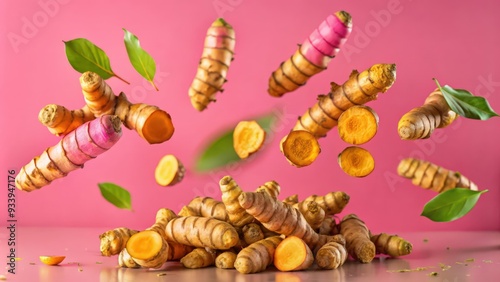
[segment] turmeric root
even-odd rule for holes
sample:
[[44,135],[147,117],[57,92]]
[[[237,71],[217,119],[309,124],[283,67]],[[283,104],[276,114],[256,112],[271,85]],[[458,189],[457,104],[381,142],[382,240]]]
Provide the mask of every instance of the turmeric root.
[[343,141],[353,145],[358,145],[366,143],[372,139],[376,135],[378,128],[379,117],[373,109],[364,105],[352,106],[341,114],[338,120],[338,132],[340,137]]
[[173,155],[166,155],[161,158],[155,170],[155,179],[158,184],[162,186],[172,186],[182,181],[184,177],[185,171],[185,167],[179,159]]
[[207,32],[202,55],[196,75],[189,89],[189,97],[194,108],[199,111],[203,111],[209,103],[215,101],[215,93],[223,91],[222,87],[226,80],[228,70],[233,58],[235,43],[235,34],[233,28],[225,21],[221,17],[213,22]]
[[342,220],[340,224],[340,232],[344,237],[346,241],[346,247],[349,255],[355,259],[363,263],[368,263],[372,261],[376,253],[376,249],[374,243],[370,239],[369,229],[366,227],[365,223],[361,220],[354,214],[350,214],[345,216]]
[[293,271],[304,270],[308,268],[312,265],[314,261],[314,257],[312,251],[305,242],[301,239],[295,236],[289,236],[284,239],[277,247],[274,254],[274,265],[278,270],[283,271]]
[[256,189],[256,192],[262,192],[267,193],[272,197],[276,199],[278,198],[280,191],[280,187],[278,183],[276,181],[272,180],[265,183]]
[[187,255],[180,259],[180,262],[184,267],[193,269],[206,267],[211,266],[215,264],[215,261],[216,255],[214,250],[208,250],[205,248],[196,248],[191,252],[187,254]]
[[[92,113],[95,117],[99,117],[105,114],[117,115],[120,119],[126,128],[137,131],[139,135],[149,143],[154,144],[165,142],[171,138],[174,132],[174,127],[170,115],[156,106],[139,103],[140,104],[133,104],[128,101],[126,96],[123,92],[117,97],[109,86],[98,74],[91,72],[84,72],[80,78],[83,95],[87,104],[81,110],[85,118],[80,119],[72,117],[71,112],[66,109],[62,106],[52,104],[45,107],[40,111],[39,118],[42,124],[48,127],[50,132],[61,135],[68,134],[80,121],[91,118],[88,112]],[[61,116],[61,113],[67,113]]]
[[393,84],[396,77],[396,66],[393,64],[376,64],[359,74],[355,69],[350,75],[348,80],[341,86],[331,82],[331,91],[326,95],[322,95],[318,96],[318,102],[310,108],[302,115],[294,126],[293,130],[305,130],[310,132],[317,138],[325,137],[328,131],[337,125],[340,115],[349,108],[356,105],[361,105],[373,100],[377,99],[378,93],[385,93]]
[[235,228],[229,223],[212,218],[198,217],[193,216],[191,217],[182,217],[173,219],[169,221],[165,229],[167,237],[169,241],[196,247],[207,247],[213,249],[226,250],[236,245],[239,241],[239,237]]
[[389,235],[385,233],[379,233],[381,234],[371,235],[370,239],[375,245],[376,249],[376,253],[386,254],[392,257],[397,257],[407,255],[411,253],[412,249],[412,244],[401,237],[394,235]]
[[[223,221],[228,221],[229,219],[226,207],[223,202],[215,200],[210,197],[195,197],[187,206],[187,208],[191,209],[193,213],[197,216],[214,218]],[[187,209],[185,212],[189,212]]]
[[352,28],[352,22],[350,14],[344,11],[339,11],[329,16],[310,35],[293,55],[291,58],[281,63],[279,68],[273,72],[269,80],[269,84],[268,93],[273,96],[278,97],[295,90],[306,83],[309,78],[325,69],[330,61],[338,52],[350,33]]
[[215,265],[217,268],[224,269],[235,269],[234,265],[238,254],[232,251],[225,251],[227,252],[223,252],[216,257],[215,261]]
[[131,236],[139,231],[130,229],[125,227],[121,227],[111,230],[107,231],[99,235],[100,243],[100,251],[103,256],[111,256],[119,254],[125,247],[128,240]]
[[256,152],[260,150],[264,143],[266,136],[266,132],[256,121],[252,120],[253,121],[240,121],[236,126],[233,132],[233,146],[236,153],[241,159],[245,159]]
[[118,264],[120,267],[133,268],[140,268],[141,266],[135,262],[135,261],[128,253],[125,247],[120,252],[118,256]]
[[298,198],[298,194],[294,194],[294,195],[289,196],[284,199],[283,202],[291,205],[295,204],[299,202]]
[[47,127],[51,133],[57,136],[64,135],[72,131],[81,125],[96,118],[90,110],[90,108],[86,105],[80,109],[76,110],[69,110],[65,107],[54,104],[49,104],[42,109],[39,113],[38,118],[41,123],[47,126]]
[[439,193],[455,188],[467,188],[471,190],[477,191],[478,189],[477,185],[461,174],[444,168],[430,162],[418,159],[408,158],[401,160],[396,171],[401,176],[411,179],[413,184],[420,187],[433,190]]
[[168,258],[168,245],[164,238],[158,233],[152,230],[145,230],[132,235],[129,239],[126,246],[126,250],[136,263],[143,267],[148,268],[158,268],[164,264]]
[[251,215],[246,212],[244,208],[241,207],[238,201],[238,198],[242,192],[242,190],[234,180],[231,176],[225,176],[219,181],[219,185],[222,193],[222,201],[226,208],[229,218],[229,222],[235,226],[240,227],[245,225],[253,221],[254,219]]
[[291,132],[287,135],[282,143],[282,152],[290,164],[297,167],[302,167],[310,165],[314,162],[321,151],[319,144],[317,140],[310,132],[303,130],[297,130]]
[[304,217],[309,225],[315,230],[320,227],[323,222],[325,218],[325,211],[324,209],[320,207],[318,203],[314,201],[303,201],[292,206],[296,207]]
[[345,246],[336,242],[329,242],[321,247],[316,254],[315,261],[318,266],[323,269],[335,269],[343,265],[347,259],[348,255]]
[[316,248],[317,245],[323,244],[330,239],[334,240],[337,239],[329,236],[320,235],[313,230],[304,217],[297,209],[291,206],[273,198],[269,195],[265,193],[251,192],[244,192],[239,197],[239,203],[247,212],[255,217],[263,226],[271,231],[287,236],[297,236],[306,242],[312,250]]
[[266,238],[254,243],[243,249],[239,252],[235,261],[234,265],[237,271],[244,274],[262,272],[269,266],[273,263],[274,254],[276,249],[279,244],[283,239],[278,236],[275,236]]
[[165,233],[165,228],[168,222],[173,219],[178,217],[177,216],[172,210],[166,208],[162,208],[158,210],[156,215],[155,222],[152,226],[146,229],[146,230],[150,230],[154,231],[158,233],[165,239],[167,239]]
[[315,195],[311,195],[304,199],[304,201],[314,201],[319,204],[319,206],[325,210],[325,215],[333,215],[341,213],[347,204],[349,203],[350,197],[349,195],[342,191],[336,191],[334,192],[330,192],[322,196]]
[[370,174],[374,170],[375,166],[375,162],[373,157],[369,151],[363,148],[355,146],[351,146],[346,148],[339,154],[338,158],[338,162],[342,170],[347,174],[354,177],[364,177]]
[[327,216],[323,221],[317,230],[318,234],[329,235],[333,235],[338,234],[338,227],[335,218]]
[[457,118],[457,114],[451,110],[439,89],[436,89],[432,92],[431,92],[424,102],[422,106],[413,109],[402,116],[398,124],[398,132],[401,139],[409,140],[429,138],[433,131],[437,128],[443,128],[449,125]]
[[260,226],[256,223],[250,223],[242,227],[243,237],[243,241],[248,245],[261,240],[265,238],[264,232],[262,230]]
[[26,165],[21,168],[15,180],[15,184],[18,189],[30,192],[50,184],[53,180],[64,177],[70,172],[83,167],[83,164],[89,160],[95,158],[109,149],[121,138],[122,133],[120,120],[115,116],[105,115],[97,119],[85,123],[70,133],[64,136],[56,145],[45,150],[41,155],[34,158]]

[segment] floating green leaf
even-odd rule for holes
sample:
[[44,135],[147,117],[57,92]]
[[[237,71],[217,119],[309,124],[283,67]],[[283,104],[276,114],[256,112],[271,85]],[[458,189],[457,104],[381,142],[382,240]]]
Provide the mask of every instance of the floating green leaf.
[[99,183],[98,185],[101,193],[104,198],[109,202],[118,208],[132,210],[131,203],[131,196],[129,192],[125,189],[115,184],[107,182],[108,183]]
[[466,215],[476,204],[481,194],[486,192],[489,190],[475,191],[464,188],[455,188],[439,194],[428,202],[425,206],[421,215],[437,222],[446,222],[453,221]]
[[152,84],[152,85],[158,92],[158,89],[153,80],[155,75],[156,70],[156,66],[155,62],[151,56],[145,51],[141,48],[140,43],[137,37],[126,29],[123,29],[125,34],[124,35],[124,41],[128,56],[131,63],[137,72]]
[[455,89],[447,85],[441,87],[437,79],[434,79],[437,85],[444,97],[447,103],[451,109],[459,115],[467,118],[485,120],[498,115],[491,107],[488,102],[484,97],[475,96],[468,91],[463,89]]
[[[233,143],[233,135],[234,127],[233,127],[212,140],[205,148],[196,161],[195,166],[195,170],[199,172],[207,172],[236,162],[241,160],[234,150]],[[269,135],[271,127],[276,120],[276,114],[269,114],[256,119],[259,124]]]
[[103,50],[85,38],[78,38],[68,41],[64,41],[66,54],[68,60],[71,66],[78,72],[83,73],[87,71],[91,71],[96,73],[104,79],[107,79],[114,76],[128,84],[130,83],[115,74],[111,68],[109,58]]

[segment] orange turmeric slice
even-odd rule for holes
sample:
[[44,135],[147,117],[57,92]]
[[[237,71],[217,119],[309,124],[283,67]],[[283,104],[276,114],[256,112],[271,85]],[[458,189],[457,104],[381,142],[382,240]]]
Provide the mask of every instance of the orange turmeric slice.
[[375,164],[374,159],[370,152],[363,148],[355,146],[351,146],[346,148],[339,154],[338,158],[338,162],[342,170],[349,175],[355,177],[364,177],[370,174],[374,170]]
[[65,256],[40,256],[39,258],[41,262],[47,265],[57,265],[61,263],[65,258]]
[[281,271],[292,271],[303,270],[308,268],[312,265],[314,261],[314,257],[312,251],[304,241],[298,237],[294,236],[289,236],[284,239],[277,247],[274,254],[274,264],[277,269]]
[[168,246],[166,241],[159,233],[152,230],[145,230],[131,236],[127,242],[126,249],[129,254],[134,260],[138,264],[144,267],[152,268],[156,268],[160,267],[163,263],[167,261],[168,257]]
[[173,155],[166,155],[161,158],[155,170],[155,179],[158,184],[162,186],[172,186],[180,182],[183,178],[185,173],[185,169],[184,165],[180,161],[180,160]]
[[310,132],[303,130],[294,130],[289,133],[282,141],[281,146],[282,151],[289,163],[297,167],[307,166],[313,163],[319,154],[321,150],[318,142],[316,138]]
[[353,145],[358,145],[363,144],[371,140],[377,132],[379,119],[377,114],[372,108],[362,105],[351,107],[341,114],[338,120],[338,132],[341,139],[346,142]]
[[238,156],[242,159],[248,158],[252,154],[256,152],[261,148],[265,141],[266,133],[264,129],[255,121],[251,120],[252,121],[240,121],[235,128],[233,134],[233,143],[234,149]]

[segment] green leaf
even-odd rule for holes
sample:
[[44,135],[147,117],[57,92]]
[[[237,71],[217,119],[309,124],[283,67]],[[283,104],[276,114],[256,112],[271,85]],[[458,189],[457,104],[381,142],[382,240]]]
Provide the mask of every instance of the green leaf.
[[475,191],[465,188],[455,188],[439,194],[428,202],[425,206],[421,215],[437,222],[446,222],[453,221],[466,215],[476,204],[481,194],[486,192],[489,190]]
[[[195,163],[195,170],[199,172],[208,172],[239,161],[242,161],[234,150],[233,143],[233,132],[236,125],[225,131],[220,135],[209,142],[207,144]],[[266,132],[268,137],[272,126],[276,120],[276,115],[273,113],[261,117],[256,120],[259,124]]]
[[158,91],[157,87],[153,81],[155,74],[156,70],[156,66],[155,62],[151,56],[145,51],[141,48],[140,43],[137,37],[126,29],[123,29],[125,34],[124,35],[124,41],[128,56],[131,63],[137,72],[152,84],[153,87]]
[[68,60],[71,66],[77,71],[83,73],[87,71],[91,71],[96,73],[104,79],[107,79],[114,76],[128,84],[130,83],[115,74],[111,68],[109,58],[103,50],[85,38],[78,38],[68,41],[64,41],[66,54]]
[[101,193],[104,198],[109,202],[118,208],[132,210],[131,203],[131,196],[129,192],[125,189],[115,184],[107,182],[108,183],[99,183],[98,185]]
[[488,102],[484,97],[475,96],[468,91],[463,89],[455,89],[447,85],[442,87],[436,79],[434,79],[437,85],[444,97],[451,110],[455,112],[459,115],[467,118],[474,119],[486,120],[490,118],[498,115],[491,107]]

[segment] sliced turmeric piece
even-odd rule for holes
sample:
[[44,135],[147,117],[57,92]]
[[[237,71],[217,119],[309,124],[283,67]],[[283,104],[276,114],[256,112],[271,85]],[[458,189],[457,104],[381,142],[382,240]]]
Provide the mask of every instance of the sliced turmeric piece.
[[351,107],[341,114],[338,120],[338,132],[341,139],[346,142],[353,145],[358,145],[363,144],[371,140],[376,135],[378,128],[379,117],[373,109],[367,106],[360,105]]
[[166,155],[161,158],[155,170],[155,179],[158,184],[162,186],[172,186],[178,183],[183,179],[185,172],[185,167],[178,158],[173,155]]
[[168,257],[168,245],[164,238],[157,232],[150,230],[145,230],[131,236],[127,242],[126,249],[129,254],[134,260],[135,262],[143,267],[152,268],[156,268],[160,267],[163,263],[167,261]]
[[355,146],[351,146],[346,148],[339,154],[338,158],[338,162],[342,170],[349,175],[355,177],[364,177],[368,175],[373,171],[375,166],[375,162],[373,157],[369,151],[363,148]]
[[39,258],[41,262],[47,265],[57,265],[61,263],[65,258],[65,256],[40,256]]
[[233,134],[233,144],[236,154],[242,159],[248,158],[252,154],[256,152],[261,148],[264,143],[266,135],[265,130],[254,120],[249,121],[240,121],[235,128]]
[[310,132],[303,130],[297,130],[291,132],[287,135],[282,143],[282,151],[289,163],[297,167],[302,167],[307,166],[313,163],[319,154],[321,150],[318,142],[316,138]]
[[294,236],[289,236],[284,239],[277,247],[274,254],[274,264],[277,269],[281,271],[293,271],[304,270],[308,268],[312,265],[314,261],[314,257],[312,251],[304,241],[298,237]]

